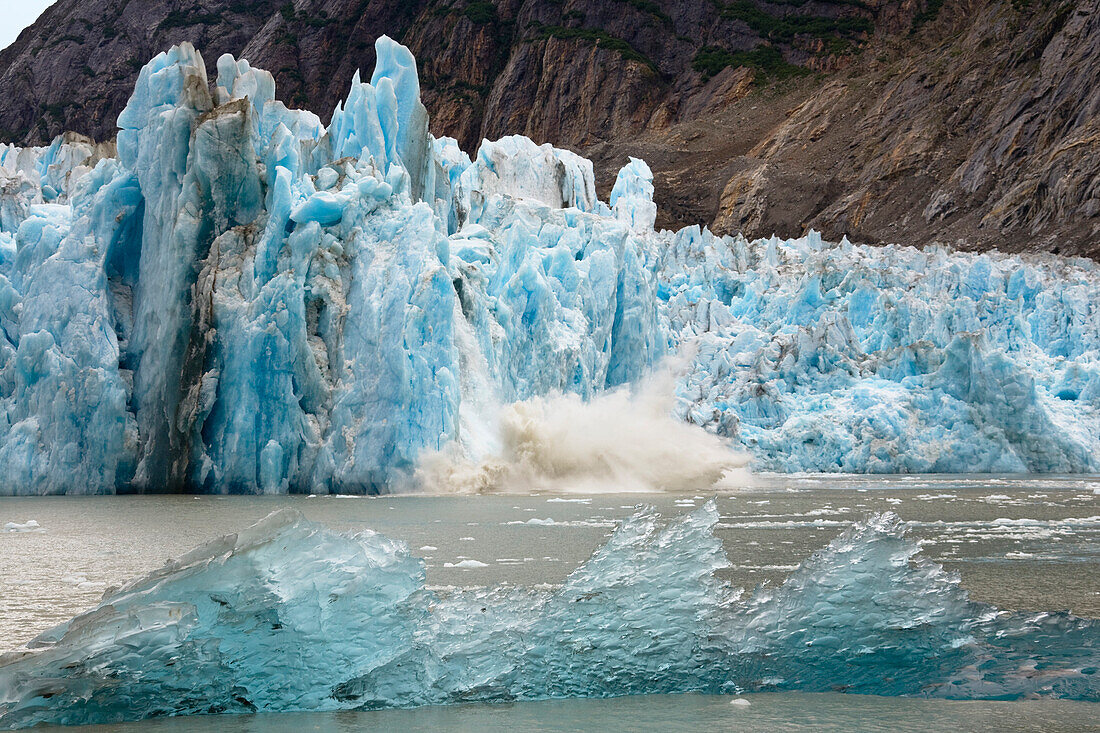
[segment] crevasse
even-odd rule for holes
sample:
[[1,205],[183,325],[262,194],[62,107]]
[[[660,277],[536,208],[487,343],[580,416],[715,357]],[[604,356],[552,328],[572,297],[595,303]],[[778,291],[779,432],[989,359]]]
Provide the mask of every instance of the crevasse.
[[475,462],[494,440],[486,406],[568,393],[584,399],[637,382],[670,353],[691,354],[676,383],[674,414],[750,451],[757,469],[789,471],[1094,471],[1100,469],[1099,277],[1092,262],[824,243],[816,234],[788,241],[718,237],[705,230],[655,231],[652,173],[633,158],[620,172],[607,205],[596,194],[590,161],[519,136],[483,143],[472,160],[451,139],[431,137],[411,52],[383,36],[370,84],[356,77],[327,128],[312,114],[277,102],[272,75],[226,55],[212,84],[198,51],[183,43],[145,65],[119,122],[117,152],[68,135],[45,148],[0,147],[0,493],[104,493],[117,491],[376,492],[407,486],[424,456],[457,448]]

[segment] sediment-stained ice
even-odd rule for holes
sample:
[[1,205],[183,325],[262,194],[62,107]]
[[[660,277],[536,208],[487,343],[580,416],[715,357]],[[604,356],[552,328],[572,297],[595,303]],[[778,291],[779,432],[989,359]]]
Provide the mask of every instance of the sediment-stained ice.
[[648,509],[623,522],[604,546],[554,590],[469,589],[442,596],[425,588],[424,566],[403,544],[369,531],[351,535],[334,533],[284,509],[241,533],[212,542],[121,589],[106,592],[102,605],[38,637],[27,650],[0,658],[0,725],[14,729],[41,723],[86,724],[170,715],[380,708],[483,701],[684,692],[725,693],[776,690],[830,691],[968,699],[1059,698],[1100,701],[1100,629],[1095,622],[1057,613],[1010,613],[970,601],[956,576],[917,555],[919,547],[894,515],[876,515],[853,527],[805,562],[781,586],[744,596],[714,575],[729,563],[713,529],[719,518],[713,501],[667,525]]
[[[357,75],[326,128],[314,114],[278,102],[272,74],[225,55],[212,81],[197,50],[185,43],[149,61],[119,122],[117,149],[68,135],[43,148],[0,147],[0,493],[106,493],[119,490],[237,492],[380,492],[414,485],[425,456],[447,454],[475,464],[502,454],[502,408],[558,399],[583,401],[638,385],[665,357],[690,355],[675,388],[674,415],[752,454],[754,468],[784,471],[1100,471],[1100,285],[1095,265],[1086,261],[825,243],[814,233],[789,241],[717,237],[694,226],[675,233],[654,231],[653,176],[645,162],[631,158],[619,173],[607,204],[596,195],[592,164],[574,153],[517,136],[483,142],[472,159],[453,140],[429,135],[412,53],[383,36],[370,84]],[[730,468],[744,461],[731,449]]]

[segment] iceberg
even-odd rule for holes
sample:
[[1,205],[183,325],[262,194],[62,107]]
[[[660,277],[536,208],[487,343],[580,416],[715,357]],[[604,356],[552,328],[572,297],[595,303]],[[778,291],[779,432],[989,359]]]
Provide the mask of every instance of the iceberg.
[[430,135],[413,57],[406,48],[382,36],[370,83],[357,74],[326,128],[315,114],[276,101],[273,75],[226,54],[211,81],[200,53],[185,42],[145,65],[118,123],[117,148],[68,135],[43,148],[0,147],[0,494],[36,494],[182,491],[236,493],[377,493],[416,485],[426,456],[448,454],[475,465],[502,454],[502,408],[558,399],[582,401],[636,387],[670,355],[688,355],[672,390],[672,415],[728,444],[733,468],[747,450],[756,469],[782,471],[1084,472],[1100,470],[1100,278],[1093,263],[1079,260],[826,243],[815,233],[791,240],[720,237],[694,226],[674,233],[654,230],[653,174],[643,161],[631,158],[619,173],[607,203],[597,197],[591,161],[519,135],[482,143],[471,159],[453,140]]
[[719,515],[711,500],[692,513],[668,523],[646,508],[622,523],[603,547],[555,589],[477,588],[441,595],[426,588],[424,565],[405,545],[370,531],[342,535],[305,520],[293,510],[280,510],[249,529],[212,542],[121,588],[107,591],[101,605],[38,637],[27,649],[0,657],[0,727],[21,728],[43,723],[86,724],[190,714],[367,709],[491,701],[685,692],[720,693],[778,690],[827,691],[965,699],[1055,698],[1100,701],[1100,625],[1062,613],[1011,613],[970,601],[957,576],[918,556],[919,546],[894,514],[875,515],[852,527],[796,569],[784,584],[745,595],[715,575],[730,562],[713,530]]
[[23,523],[15,522],[6,522],[3,527],[3,531],[16,533],[35,532],[41,532],[45,531],[36,520],[30,519]]

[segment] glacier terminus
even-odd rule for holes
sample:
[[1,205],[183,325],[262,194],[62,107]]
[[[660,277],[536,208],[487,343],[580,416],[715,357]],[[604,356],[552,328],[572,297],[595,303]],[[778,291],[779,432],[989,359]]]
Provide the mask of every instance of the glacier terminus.
[[414,483],[425,456],[454,454],[474,462],[501,451],[500,408],[558,397],[586,402],[636,387],[675,355],[668,412],[749,457],[756,470],[872,472],[1088,472],[1100,470],[1100,274],[1090,261],[825,242],[814,232],[793,240],[720,237],[698,227],[656,232],[652,173],[634,158],[620,171],[607,203],[598,199],[589,160],[518,135],[483,143],[471,159],[453,140],[430,135],[413,55],[383,36],[369,84],[357,77],[326,128],[315,114],[279,103],[271,74],[226,55],[212,85],[199,52],[184,43],[148,62],[118,123],[117,147],[64,135],[45,148],[0,147],[0,493],[37,494],[187,491],[223,493],[377,493]]

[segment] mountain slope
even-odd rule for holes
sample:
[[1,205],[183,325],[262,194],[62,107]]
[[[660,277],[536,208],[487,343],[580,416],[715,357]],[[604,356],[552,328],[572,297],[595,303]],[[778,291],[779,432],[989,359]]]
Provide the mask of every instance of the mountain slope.
[[0,56],[0,130],[7,139],[42,143],[65,128],[107,139],[143,61],[177,41],[192,40],[211,65],[222,52],[232,52],[274,72],[284,102],[325,112],[344,94],[355,70],[373,66],[373,39],[384,32],[409,45],[420,59],[424,101],[431,114],[433,133],[455,136],[465,150],[512,132],[578,149],[610,172],[629,155],[641,155],[653,165],[663,226],[705,222],[720,231],[793,235],[811,227],[869,242],[948,243],[974,248],[1033,249],[1095,255],[1100,196],[1096,190],[1100,55],[1096,0],[1056,3],[985,0],[788,0],[784,2],[697,0],[629,0],[601,3],[545,0],[447,1],[441,0],[152,0],[143,3],[61,0]]
[[811,226],[834,238],[846,234],[858,241],[916,243],[939,242],[972,249],[1037,250],[1096,256],[1100,206],[1100,18],[1096,1],[1018,9],[1008,3],[964,2],[946,4],[935,26],[912,36],[879,39],[845,72],[798,82],[793,88],[765,90],[703,116],[624,143],[600,146],[598,158],[614,158],[625,150],[648,159],[658,173],[658,188],[674,192],[675,225],[708,220],[718,232],[744,231],[759,235],[799,232]]

